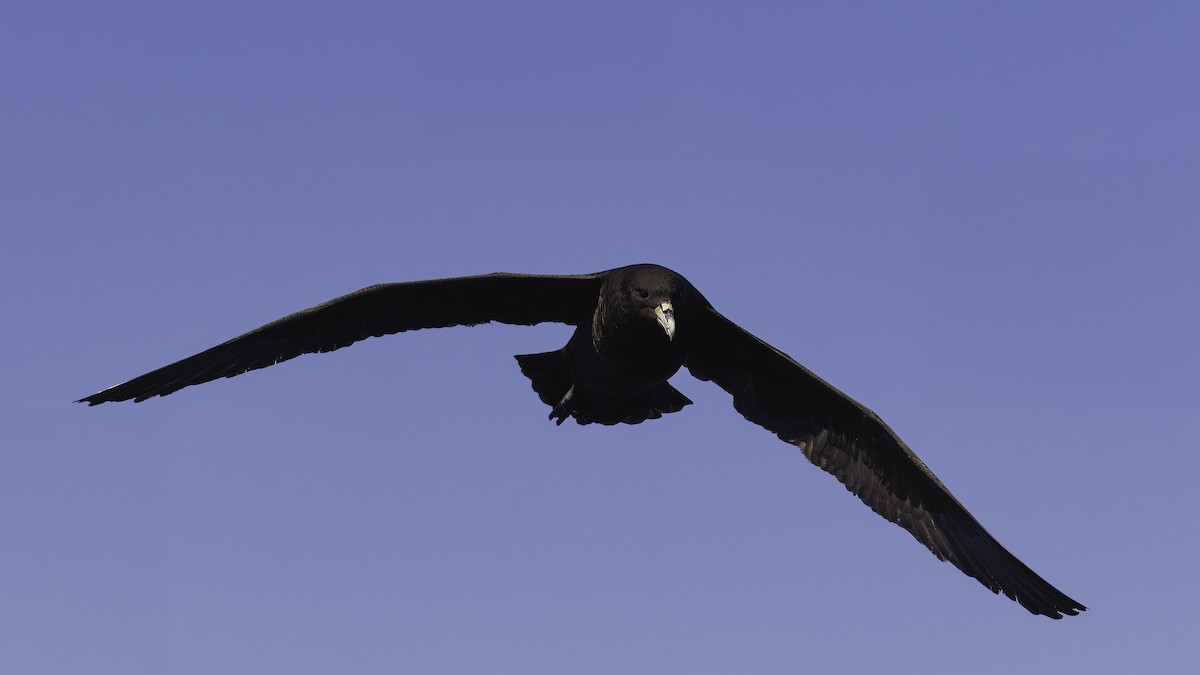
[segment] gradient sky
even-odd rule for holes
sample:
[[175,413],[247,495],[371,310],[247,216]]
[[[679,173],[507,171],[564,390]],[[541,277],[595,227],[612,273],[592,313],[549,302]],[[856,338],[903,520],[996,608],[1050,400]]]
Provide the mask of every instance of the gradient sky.
[[[1197,3],[542,2],[312,3],[16,2],[0,10],[0,206],[6,403],[0,439],[0,672],[16,674],[465,673],[1067,673],[1198,672],[1199,473],[1200,7]],[[722,312],[879,412],[1006,547],[1092,611],[1057,622],[1033,616],[939,561],[787,446],[737,415],[724,392],[681,373],[674,382],[696,405],[657,421],[618,428],[554,426],[511,357],[561,346],[567,326],[458,328],[388,337],[141,403],[86,408],[70,401],[220,342],[277,317],[373,283],[503,271],[577,273],[655,261],[685,274]]]

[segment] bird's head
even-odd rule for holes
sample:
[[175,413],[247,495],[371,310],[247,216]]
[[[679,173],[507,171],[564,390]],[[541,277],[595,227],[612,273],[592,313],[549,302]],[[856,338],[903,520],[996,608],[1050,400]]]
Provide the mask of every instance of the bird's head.
[[655,265],[636,265],[621,269],[612,281],[623,313],[637,316],[644,325],[656,325],[670,341],[675,341],[677,332],[677,317],[682,310],[685,314],[688,301],[688,284],[681,276],[665,268]]

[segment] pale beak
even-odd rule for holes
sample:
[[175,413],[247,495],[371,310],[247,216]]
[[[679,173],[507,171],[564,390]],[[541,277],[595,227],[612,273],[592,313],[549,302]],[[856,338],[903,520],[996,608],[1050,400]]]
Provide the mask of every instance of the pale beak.
[[675,322],[674,318],[673,307],[670,302],[664,302],[653,310],[659,324],[665,331],[669,340],[673,340],[675,333]]

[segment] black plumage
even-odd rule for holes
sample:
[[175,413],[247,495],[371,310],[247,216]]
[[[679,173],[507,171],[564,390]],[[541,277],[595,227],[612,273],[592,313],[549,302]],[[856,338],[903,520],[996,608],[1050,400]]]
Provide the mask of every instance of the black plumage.
[[269,366],[308,353],[332,351],[366,338],[417,329],[498,322],[525,325],[556,321],[578,327],[566,345],[557,351],[516,357],[521,369],[558,424],[571,416],[580,424],[638,423],[680,410],[691,402],[667,382],[683,365],[700,380],[711,380],[732,395],[734,406],[743,416],[801,449],[814,464],[833,475],[878,514],[904,528],[939,558],[950,562],[994,592],[1005,594],[1033,613],[1055,618],[1076,614],[1086,608],[1048,583],[1000,545],[879,417],[787,356],[724,318],[684,277],[657,265],[635,265],[593,274],[560,276],[499,274],[372,286],[281,319],[205,351],[80,400],[89,404],[164,396],[188,386]]

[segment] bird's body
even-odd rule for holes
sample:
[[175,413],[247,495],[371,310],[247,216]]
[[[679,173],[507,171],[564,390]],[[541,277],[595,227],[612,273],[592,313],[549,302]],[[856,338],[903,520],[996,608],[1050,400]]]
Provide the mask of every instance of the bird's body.
[[563,350],[516,357],[542,400],[552,406],[551,416],[560,423],[570,416],[580,423],[636,423],[679,410],[691,402],[667,383],[685,362],[692,339],[692,330],[675,333],[675,317],[680,314],[689,320],[696,311],[698,294],[681,276],[656,266],[634,266],[611,271],[603,280],[590,322],[580,323]]
[[682,409],[691,402],[667,380],[685,365],[696,378],[713,381],[732,395],[735,408],[748,419],[801,449],[813,463],[830,473],[880,515],[904,528],[939,558],[947,560],[991,590],[1004,593],[1033,613],[1058,618],[1086,609],[1041,578],[994,540],[908,447],[874,413],[814,375],[794,360],[727,320],[681,275],[656,265],[634,265],[594,274],[558,276],[499,274],[373,286],[291,315],[200,353],[83,399],[90,404],[166,395],[184,387],[265,367],[307,353],[331,351],[368,337],[416,329],[495,322],[529,325],[552,320],[577,326],[566,346],[554,352],[517,356],[520,367],[558,424],[571,416],[579,423],[634,424]]

